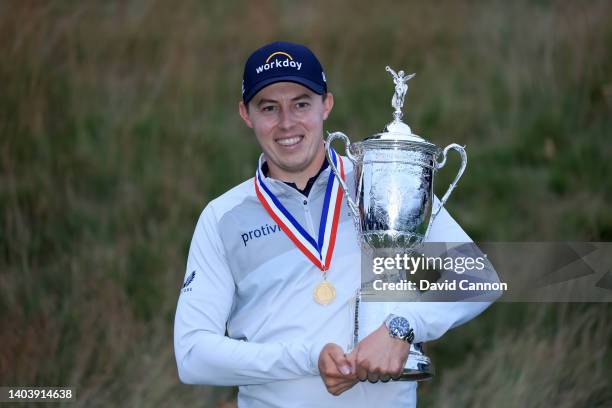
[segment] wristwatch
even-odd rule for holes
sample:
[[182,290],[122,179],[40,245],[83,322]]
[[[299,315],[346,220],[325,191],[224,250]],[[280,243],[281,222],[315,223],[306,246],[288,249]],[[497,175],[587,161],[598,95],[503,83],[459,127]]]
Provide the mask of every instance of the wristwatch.
[[384,323],[388,330],[390,337],[396,338],[409,343],[412,343],[414,339],[414,332],[406,318],[392,314],[390,314],[387,318]]

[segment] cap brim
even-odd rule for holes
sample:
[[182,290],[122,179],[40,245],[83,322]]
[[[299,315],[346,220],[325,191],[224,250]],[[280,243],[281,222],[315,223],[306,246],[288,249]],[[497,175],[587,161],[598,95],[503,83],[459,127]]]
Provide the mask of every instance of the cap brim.
[[279,82],[291,82],[299,84],[304,86],[308,88],[317,94],[322,95],[326,91],[325,87],[320,84],[314,82],[309,80],[302,77],[294,76],[279,76],[277,77],[269,78],[265,80],[260,82],[255,86],[247,93],[243,97],[244,103],[248,104],[251,99],[261,90],[266,87],[272,84]]

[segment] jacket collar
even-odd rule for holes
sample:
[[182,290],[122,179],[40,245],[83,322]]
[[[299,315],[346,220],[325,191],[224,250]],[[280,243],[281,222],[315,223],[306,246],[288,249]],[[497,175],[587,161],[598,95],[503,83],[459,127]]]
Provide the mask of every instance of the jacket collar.
[[311,185],[310,189],[306,188],[308,194],[303,194],[294,183],[288,182],[284,182],[280,180],[269,177],[269,171],[266,159],[262,152],[258,160],[258,168],[263,181],[270,190],[277,196],[291,196],[300,197],[309,196],[310,191],[317,189],[322,185],[326,185],[329,177],[330,167],[326,158],[324,161],[319,171],[315,176],[311,177],[307,183]]

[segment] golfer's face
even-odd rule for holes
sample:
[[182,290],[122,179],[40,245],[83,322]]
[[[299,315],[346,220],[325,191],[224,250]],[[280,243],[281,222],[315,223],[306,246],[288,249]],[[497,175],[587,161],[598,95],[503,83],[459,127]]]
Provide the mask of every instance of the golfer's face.
[[272,175],[281,176],[288,173],[299,173],[305,171],[310,171],[317,158],[324,157],[324,151],[322,135],[323,129],[323,122],[327,117],[333,105],[333,97],[330,93],[325,100],[319,95],[299,84],[288,82],[279,82],[266,87],[256,94],[249,103],[249,110],[247,114],[243,108],[240,113],[249,127],[253,128],[258,141],[266,157]]

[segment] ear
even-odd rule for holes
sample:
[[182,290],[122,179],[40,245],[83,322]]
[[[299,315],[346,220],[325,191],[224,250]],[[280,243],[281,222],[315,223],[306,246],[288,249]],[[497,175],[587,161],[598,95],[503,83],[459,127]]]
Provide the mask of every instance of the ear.
[[327,119],[332,109],[334,104],[334,100],[332,92],[328,92],[323,104],[323,110],[324,108],[323,115],[323,120]]
[[246,124],[249,128],[253,128],[253,124],[251,120],[246,106],[243,101],[239,101],[239,113],[241,117]]

